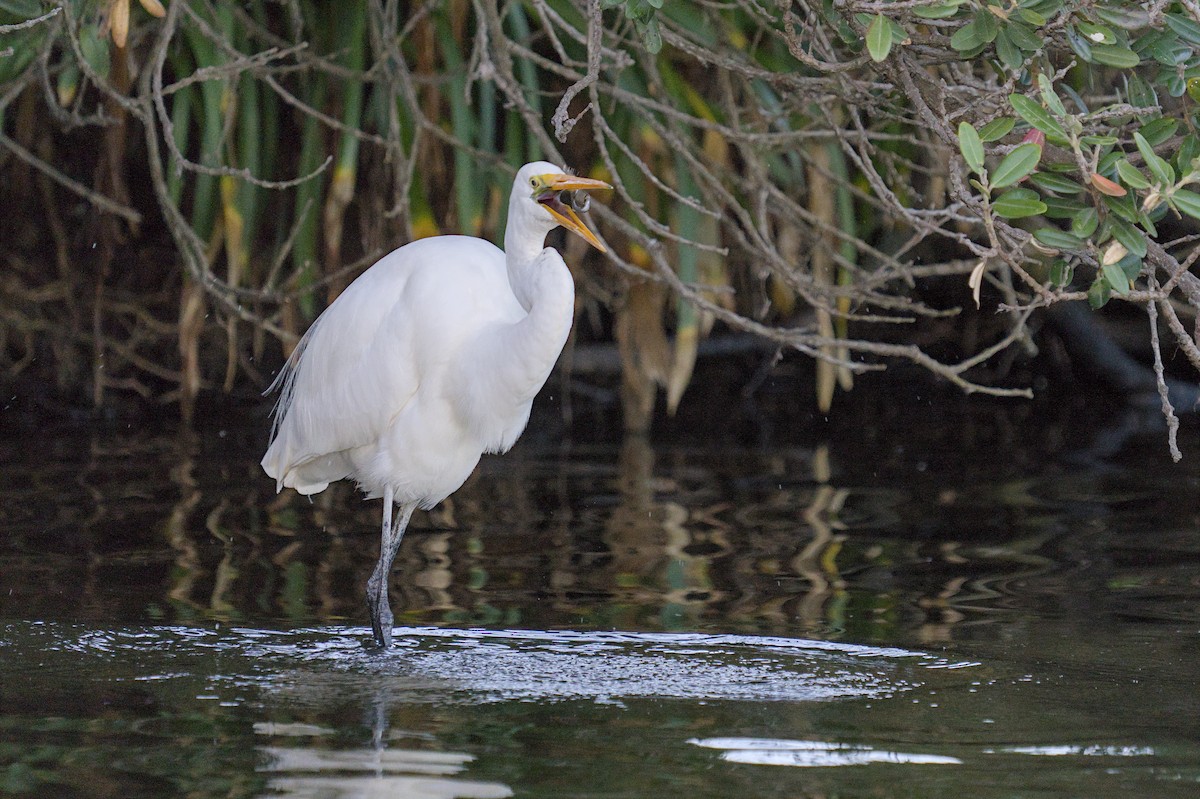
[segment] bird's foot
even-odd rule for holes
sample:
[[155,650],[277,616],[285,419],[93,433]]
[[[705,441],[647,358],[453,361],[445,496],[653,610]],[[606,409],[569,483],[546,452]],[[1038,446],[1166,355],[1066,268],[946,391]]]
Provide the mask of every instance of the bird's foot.
[[392,644],[394,619],[388,600],[386,583],[371,580],[368,584],[366,595],[375,643],[382,649],[390,648]]

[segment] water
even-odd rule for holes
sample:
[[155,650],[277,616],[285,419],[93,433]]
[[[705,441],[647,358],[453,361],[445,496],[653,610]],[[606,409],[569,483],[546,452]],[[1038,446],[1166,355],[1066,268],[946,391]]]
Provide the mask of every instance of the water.
[[533,434],[507,457],[490,460],[450,503],[415,518],[392,581],[398,646],[387,654],[368,649],[362,589],[377,552],[378,507],[339,489],[313,503],[275,493],[257,468],[261,427],[208,428],[190,437],[169,431],[46,429],[8,432],[0,461],[0,794],[19,796],[564,797],[941,797],[1195,796],[1200,785],[1200,435],[1193,424],[1182,431],[1183,464],[1171,465],[1160,432],[1136,432],[1143,419],[1092,406],[1046,422],[1021,408],[959,404],[931,413],[910,405],[860,422],[809,424],[763,447],[692,441],[558,444]]

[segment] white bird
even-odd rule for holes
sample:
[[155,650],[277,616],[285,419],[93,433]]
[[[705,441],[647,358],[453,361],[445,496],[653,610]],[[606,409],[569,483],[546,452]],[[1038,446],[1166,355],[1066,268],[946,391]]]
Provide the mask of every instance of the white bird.
[[366,591],[375,640],[383,648],[391,645],[393,621],[387,594],[391,566],[414,508],[429,509],[460,488],[485,452],[507,452],[526,426],[534,398],[547,379],[567,339],[574,313],[574,281],[560,253],[543,245],[547,233],[561,224],[604,252],[605,248],[574,210],[586,210],[586,195],[572,192],[612,188],[605,182],[570,175],[548,162],[534,162],[518,170],[509,201],[504,251],[480,238],[452,235],[417,240],[390,253],[357,278],[314,322],[271,387],[282,387],[274,418],[273,439],[261,463],[277,484],[311,496],[339,479],[353,479],[369,498],[383,497],[381,552]]

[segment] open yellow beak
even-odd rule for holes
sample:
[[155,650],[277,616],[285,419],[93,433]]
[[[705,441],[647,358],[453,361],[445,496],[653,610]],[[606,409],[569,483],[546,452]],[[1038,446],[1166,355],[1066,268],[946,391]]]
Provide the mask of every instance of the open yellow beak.
[[[603,252],[608,251],[595,235],[582,221],[573,208],[556,200],[541,203],[563,227],[578,234],[594,247]],[[581,190],[588,191],[604,189],[611,190],[612,186],[603,181],[564,174],[549,174],[540,176],[541,181],[548,191],[556,193],[569,190]]]

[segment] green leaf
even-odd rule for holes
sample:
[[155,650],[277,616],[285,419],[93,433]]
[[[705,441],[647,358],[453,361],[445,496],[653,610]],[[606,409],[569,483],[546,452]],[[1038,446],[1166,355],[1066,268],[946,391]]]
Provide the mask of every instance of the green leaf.
[[1111,151],[1106,153],[1099,159],[1096,171],[1103,175],[1109,175],[1116,167],[1116,163],[1126,155],[1120,151]]
[[1023,66],[1025,57],[1020,48],[1013,43],[1007,29],[1002,29],[995,40],[996,53],[1002,65],[1007,69],[1016,71]]
[[1153,87],[1134,71],[1125,76],[1126,97],[1130,105],[1141,108],[1153,108],[1158,106],[1158,97]]
[[1095,208],[1087,208],[1074,217],[1071,222],[1071,233],[1081,238],[1085,239],[1091,237],[1097,228],[1099,220],[1099,214]]
[[1068,42],[1074,52],[1084,61],[1090,63],[1093,61],[1091,44],[1087,38],[1072,26],[1068,25],[1065,30]]
[[1113,292],[1121,296],[1128,294],[1131,288],[1129,279],[1118,264],[1114,263],[1102,264],[1101,271],[1103,276]]
[[1200,24],[1189,18],[1177,13],[1171,13],[1166,15],[1165,19],[1168,27],[1185,41],[1195,46],[1200,46]]
[[1044,73],[1038,73],[1037,80],[1040,94],[1050,112],[1060,117],[1065,117],[1067,114],[1065,107],[1055,91],[1051,79]]
[[1060,194],[1076,194],[1082,190],[1082,186],[1070,178],[1057,174],[1039,171],[1032,175],[1030,179],[1032,183],[1042,189]]
[[1143,266],[1142,259],[1132,254],[1128,254],[1118,261],[1117,265],[1126,277],[1132,283],[1140,276]]
[[76,95],[82,74],[78,66],[72,62],[67,62],[58,76],[55,89],[59,104],[65,106],[71,105]]
[[981,128],[978,133],[980,139],[984,142],[992,142],[1001,139],[1011,131],[1015,125],[1015,119],[1008,117],[1001,117],[988,123]]
[[1036,167],[1041,157],[1042,147],[1030,141],[1019,145],[1003,159],[992,173],[990,183],[993,188],[1000,188],[1013,184],[1030,174]]
[[1137,223],[1139,220],[1139,213],[1134,204],[1134,195],[1130,193],[1123,197],[1114,197],[1106,195],[1103,196],[1103,201],[1105,205],[1114,215],[1131,223]]
[[1003,218],[1014,219],[1042,214],[1047,210],[1047,206],[1041,200],[1037,193],[1029,189],[1017,188],[1004,193],[995,200],[992,207],[995,213]]
[[1091,44],[1091,52],[1092,60],[1098,63],[1117,68],[1128,69],[1138,66],[1140,58],[1134,51],[1121,45]]
[[655,15],[655,9],[645,0],[627,0],[626,4],[625,13],[628,18],[636,22],[640,22],[644,23]]
[[1174,67],[1187,62],[1192,57],[1193,47],[1182,41],[1174,31],[1167,29],[1153,31],[1139,38],[1134,44],[1134,49],[1141,54],[1147,54],[1155,60],[1168,67]]
[[1087,207],[1075,199],[1059,197],[1051,195],[1042,198],[1048,208],[1044,214],[1047,218],[1072,220]]
[[1150,23],[1150,17],[1145,7],[1146,3],[1126,3],[1109,2],[1105,3],[1095,3],[1093,6],[1096,17],[1112,26],[1129,31],[1147,27]]
[[942,19],[954,16],[957,12],[962,0],[944,0],[943,4],[917,7],[912,9],[912,13],[916,16],[926,19]]
[[1056,286],[1061,288],[1070,284],[1072,280],[1074,270],[1073,266],[1063,259],[1055,259],[1052,263],[1050,268],[1049,275],[1051,282]]
[[1200,219],[1200,194],[1186,189],[1176,189],[1170,197],[1170,203],[1175,209],[1181,213],[1196,219]]
[[866,42],[868,51],[872,59],[877,62],[881,62],[887,58],[892,46],[892,29],[886,17],[882,14],[876,14],[866,34]]
[[1061,250],[1080,250],[1084,248],[1086,242],[1081,238],[1057,228],[1048,227],[1039,229],[1034,233],[1034,237],[1045,246]]
[[1139,216],[1137,224],[1143,228],[1151,239],[1157,238],[1158,234],[1152,218],[1162,219],[1166,212],[1168,207],[1167,202],[1161,202],[1149,213],[1142,212]]
[[1150,183],[1141,172],[1134,167],[1126,159],[1122,158],[1116,162],[1116,168],[1118,175],[1123,183],[1131,188],[1144,190],[1150,187]]
[[1177,157],[1177,163],[1180,173],[1185,175],[1196,170],[1192,162],[1200,155],[1200,137],[1194,134],[1187,134],[1181,143]]
[[1104,26],[1099,25],[1083,20],[1077,20],[1076,25],[1078,29],[1092,44],[1094,49],[1096,44],[1111,45],[1116,44],[1116,38],[1112,30]]
[[950,42],[952,48],[961,52],[971,51],[976,48],[981,47],[988,42],[982,39],[975,21],[973,20],[957,30],[952,36]]
[[984,43],[990,43],[995,39],[1000,30],[1000,25],[996,15],[987,9],[987,7],[983,7],[978,10],[975,17],[975,21],[980,39]]
[[89,25],[81,27],[79,36],[80,50],[90,67],[98,74],[104,77],[108,76],[112,62],[108,40],[100,36],[97,27]]
[[1078,169],[1076,164],[1063,161],[1064,162],[1046,162],[1040,165],[1041,170],[1058,174],[1069,174],[1073,173]]
[[979,134],[970,123],[964,121],[959,124],[958,133],[960,150],[966,163],[971,170],[977,174],[983,175],[984,153],[982,144]]
[[662,49],[662,39],[658,21],[656,17],[652,17],[645,22],[635,22],[635,27],[640,35],[643,45],[650,54],[656,54]]
[[961,60],[967,61],[975,59],[979,57],[988,46],[985,44],[981,44],[968,50],[960,51],[958,54]]
[[1134,132],[1134,139],[1138,149],[1155,179],[1164,186],[1173,185],[1175,181],[1175,174],[1173,168],[1163,159],[1155,154],[1152,147],[1144,136],[1139,132]]
[[1021,22],[1013,20],[1006,26],[1006,30],[1013,43],[1024,51],[1035,51],[1043,47],[1043,40],[1031,27]]
[[1065,130],[1059,122],[1055,119],[1037,102],[1022,94],[1014,94],[1009,97],[1010,103],[1014,109],[1028,124],[1059,141],[1063,142],[1067,141],[1067,135]]
[[1107,280],[1103,279],[1103,275],[1098,275],[1096,279],[1092,284],[1088,291],[1087,295],[1089,304],[1093,309],[1098,309],[1106,305],[1110,298],[1111,294],[1111,288]]
[[1047,17],[1032,8],[1024,7],[1017,8],[1017,15],[1023,20],[1035,28],[1039,28],[1045,25],[1047,21]]
[[1178,128],[1179,120],[1171,118],[1161,117],[1144,124],[1139,132],[1152,147],[1163,143],[1173,135]]
[[1132,224],[1125,220],[1118,217],[1110,216],[1107,224],[1114,238],[1119,242],[1130,252],[1140,258],[1146,255],[1148,247],[1145,235]]

